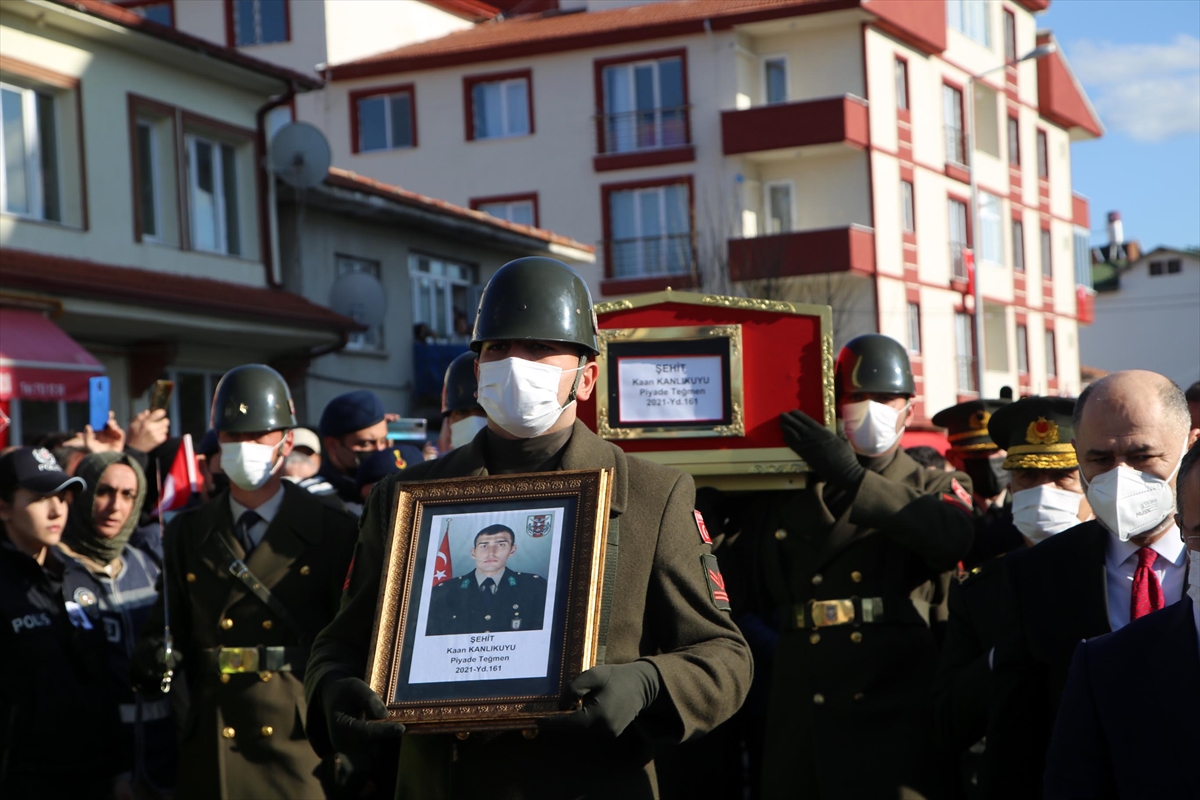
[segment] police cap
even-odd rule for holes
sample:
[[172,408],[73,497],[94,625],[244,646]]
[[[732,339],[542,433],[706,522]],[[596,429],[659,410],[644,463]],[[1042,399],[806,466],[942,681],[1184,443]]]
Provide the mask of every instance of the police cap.
[[1035,396],[1019,400],[995,412],[988,423],[989,433],[998,446],[1008,451],[1003,467],[1007,469],[1070,469],[1078,466],[1077,455],[1071,441],[1074,437],[1072,418],[1076,400],[1068,398]]
[[369,390],[356,390],[336,396],[328,403],[321,415],[318,428],[321,437],[331,436],[338,437],[371,427],[384,420],[385,414],[382,402],[376,394]]
[[980,399],[966,402],[944,409],[933,416],[932,421],[934,425],[946,428],[952,449],[965,456],[985,456],[998,449],[998,445],[989,434],[989,423],[994,413],[1010,404],[1011,400],[1001,399]]

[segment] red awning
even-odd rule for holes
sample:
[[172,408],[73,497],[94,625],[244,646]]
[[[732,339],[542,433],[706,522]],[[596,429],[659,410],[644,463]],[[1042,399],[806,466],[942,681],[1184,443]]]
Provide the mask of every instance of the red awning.
[[104,366],[42,313],[35,310],[0,307],[0,401],[11,399],[88,401],[88,378],[105,373]]
[[902,447],[906,449],[917,446],[927,446],[932,447],[944,456],[950,447],[946,434],[941,432],[913,430],[906,430],[902,436]]

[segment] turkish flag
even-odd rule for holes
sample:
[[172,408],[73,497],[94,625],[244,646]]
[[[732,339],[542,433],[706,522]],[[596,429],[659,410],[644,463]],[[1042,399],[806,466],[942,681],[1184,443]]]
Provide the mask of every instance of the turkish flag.
[[170,468],[162,483],[159,507],[163,512],[177,510],[185,507],[192,493],[200,490],[196,464],[191,435],[185,433]]
[[448,525],[447,529],[444,533],[436,556],[435,565],[435,569],[431,586],[435,587],[444,582],[450,580],[453,575],[450,548],[448,537]]

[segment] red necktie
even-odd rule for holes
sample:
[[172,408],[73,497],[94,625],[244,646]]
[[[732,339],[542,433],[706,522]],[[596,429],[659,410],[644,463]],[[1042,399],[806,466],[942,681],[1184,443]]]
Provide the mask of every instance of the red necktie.
[[1131,603],[1131,622],[1164,607],[1164,599],[1161,585],[1157,574],[1151,569],[1159,553],[1147,547],[1142,547],[1138,552],[1138,564],[1133,577]]

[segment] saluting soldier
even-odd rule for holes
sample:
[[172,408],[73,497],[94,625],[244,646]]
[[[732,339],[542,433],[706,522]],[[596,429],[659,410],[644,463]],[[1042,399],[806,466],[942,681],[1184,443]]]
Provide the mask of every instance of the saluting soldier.
[[928,612],[939,574],[951,569],[969,548],[972,532],[968,476],[925,469],[899,448],[915,389],[905,347],[888,337],[871,333],[851,340],[838,355],[835,377],[841,417],[849,442],[798,410],[781,417],[786,442],[815,472],[805,490],[764,493],[749,502],[750,517],[744,530],[755,544],[761,607],[778,612],[783,629],[776,645],[763,767],[764,798],[895,798],[904,787],[929,796],[939,779],[933,767],[933,724],[930,699],[937,655]]
[[545,579],[538,574],[517,572],[506,568],[507,561],[517,550],[515,534],[507,525],[495,524],[484,528],[475,535],[470,554],[477,567],[468,573],[443,581],[432,589],[427,635],[440,635],[518,630],[538,630],[542,629],[547,587]]
[[[960,574],[949,590],[947,635],[943,645],[935,691],[935,711],[939,732],[955,763],[961,765],[962,791],[966,797],[982,797],[981,771],[991,687],[993,651],[1004,619],[1003,559],[995,558]],[[994,411],[987,424],[990,438],[1006,455],[1002,466],[1011,473],[1012,517],[1020,542],[1008,552],[1025,549],[1092,517],[1080,480],[1076,455],[1070,443],[1074,436],[1071,417],[1076,403],[1073,399],[1053,397],[1028,397]]]
[[[313,637],[335,615],[354,546],[355,519],[281,477],[281,467],[292,446],[292,429],[296,424],[290,392],[282,376],[266,365],[252,364],[230,370],[216,386],[210,424],[219,434],[221,467],[231,486],[203,505],[173,518],[165,536],[164,580],[171,630],[188,684],[192,704],[183,728],[177,798],[320,797],[322,789],[312,773],[319,762],[305,738],[302,724],[304,671]],[[135,654],[135,676],[145,689],[157,692],[162,671],[164,599],[160,593]]]
[[655,796],[651,738],[679,741],[701,735],[729,717],[743,701],[752,676],[748,645],[729,617],[719,571],[694,514],[694,485],[690,475],[625,454],[576,421],[576,399],[588,399],[597,384],[597,324],[587,286],[567,265],[552,259],[533,257],[509,262],[490,279],[481,299],[471,347],[479,353],[478,394],[489,420],[487,430],[439,459],[418,465],[379,483],[369,498],[342,610],[316,641],[306,680],[310,736],[318,751],[360,752],[405,730],[398,722],[370,722],[388,716],[382,701],[363,681],[390,526],[388,522],[397,482],[482,475],[604,468],[614,469],[609,525],[610,546],[616,544],[614,594],[608,621],[605,663],[583,673],[570,687],[585,698],[583,709],[547,722],[556,730],[529,738],[515,731],[457,741],[449,735],[410,735],[399,749],[398,796],[422,798],[651,798]]

